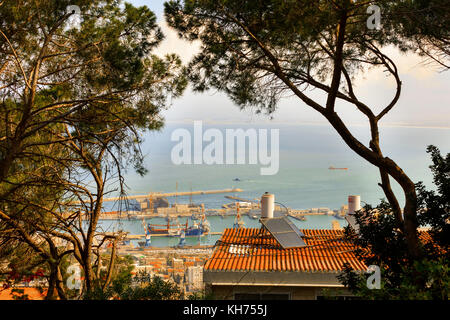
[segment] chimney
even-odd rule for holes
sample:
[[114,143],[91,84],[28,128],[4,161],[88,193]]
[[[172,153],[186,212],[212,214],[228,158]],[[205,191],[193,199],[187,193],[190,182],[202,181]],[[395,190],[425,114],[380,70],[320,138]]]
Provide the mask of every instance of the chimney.
[[267,192],[266,192],[262,195],[261,200],[261,219],[271,219],[273,218],[274,210],[274,195]]

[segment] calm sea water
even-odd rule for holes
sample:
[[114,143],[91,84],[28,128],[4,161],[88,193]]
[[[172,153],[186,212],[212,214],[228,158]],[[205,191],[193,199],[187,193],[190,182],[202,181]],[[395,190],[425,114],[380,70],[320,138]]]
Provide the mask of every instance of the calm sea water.
[[[171,133],[178,128],[184,128],[193,133],[193,124],[168,124],[162,131],[145,134],[142,150],[146,157],[145,163],[150,172],[142,178],[130,169],[124,174],[129,194],[145,194],[151,192],[174,192],[178,182],[178,191],[221,189],[235,187],[245,190],[237,195],[243,198],[253,199],[258,198],[266,191],[275,194],[275,200],[290,208],[301,209],[324,207],[336,209],[347,202],[347,196],[354,194],[360,195],[363,202],[375,205],[384,197],[381,188],[377,184],[379,180],[377,169],[351,151],[329,125],[257,125],[253,124],[241,125],[203,125],[204,129],[217,128],[225,135],[225,129],[280,129],[280,162],[278,174],[270,176],[260,176],[260,165],[174,165],[171,160],[171,151],[176,142],[171,141]],[[428,167],[431,162],[426,150],[427,145],[433,144],[440,148],[443,154],[450,152],[450,129],[441,129],[394,127],[383,127],[381,131],[381,143],[384,154],[395,160],[415,182],[423,181],[427,187],[433,188],[431,172]],[[204,203],[206,208],[218,208],[231,201],[224,198],[225,194],[192,196],[193,203]],[[294,221],[302,228],[331,228],[331,216],[308,217],[308,222]],[[220,231],[233,224],[232,218],[211,217],[212,231]],[[123,228],[135,234],[143,234],[141,221],[121,221]],[[367,144],[370,140],[367,127],[350,127],[353,134]],[[118,228],[121,224],[117,221],[105,221],[101,223],[110,228]],[[394,182],[394,190],[399,196],[400,202],[404,201],[399,186]],[[107,203],[105,210],[113,210],[118,208],[118,203]],[[258,221],[244,217],[247,226],[257,225]],[[176,202],[181,203],[189,203],[189,197],[177,197]],[[350,168],[348,170],[329,170],[329,166]],[[160,241],[166,245],[168,240],[154,238],[155,245]],[[204,238],[208,243],[215,243],[214,235],[208,239]],[[168,245],[179,243],[177,239],[169,239]],[[189,244],[195,243],[196,239],[188,239]],[[171,203],[175,202],[174,198],[168,198]],[[239,177],[239,183],[232,180]]]
[[[276,201],[292,208],[303,209],[314,207],[327,207],[335,209],[346,203],[348,195],[355,194],[361,195],[362,201],[376,205],[384,196],[381,189],[377,184],[379,180],[377,169],[350,150],[332,128],[326,125],[320,126],[305,125],[301,126],[257,126],[252,124],[235,126],[204,126],[204,130],[213,127],[225,132],[227,128],[259,129],[264,128],[278,128],[280,132],[280,161],[279,172],[274,176],[260,176],[260,165],[174,165],[170,159],[171,149],[177,143],[170,140],[172,131],[181,127],[192,131],[192,125],[186,124],[179,125],[169,124],[160,132],[152,132],[145,135],[145,141],[142,147],[143,152],[146,156],[145,163],[150,172],[142,178],[130,169],[125,176],[129,194],[143,194],[151,192],[174,192],[178,182],[178,191],[217,189],[236,187],[244,190],[239,196],[250,199],[259,198],[266,191],[275,194]],[[422,181],[429,187],[433,187],[431,173],[428,167],[431,162],[426,150],[427,145],[433,144],[439,147],[442,153],[450,153],[450,129],[403,128],[381,128],[382,148],[385,154],[396,161],[415,182]],[[195,203],[205,203],[206,208],[216,208],[227,202],[223,194],[203,196],[192,196]],[[369,135],[365,127],[352,127],[353,134],[365,142],[369,142]],[[328,170],[330,166],[350,168],[348,170]],[[190,197],[178,197],[178,202],[188,202]],[[393,183],[396,192],[401,196],[400,188]],[[238,177],[240,182],[232,181]]]

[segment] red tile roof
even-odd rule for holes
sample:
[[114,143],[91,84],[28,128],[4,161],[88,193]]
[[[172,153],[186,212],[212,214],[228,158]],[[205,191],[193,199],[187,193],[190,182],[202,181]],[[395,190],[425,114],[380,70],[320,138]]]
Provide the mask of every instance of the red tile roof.
[[[26,298],[26,300],[44,300],[46,296],[47,292],[47,290],[45,290],[41,293],[38,288],[26,287],[20,287],[14,289],[20,290],[20,292],[13,292],[14,288],[3,289],[0,289],[0,300],[14,300],[14,296],[16,296],[20,297],[24,295]],[[23,289],[23,294],[22,292]]]
[[367,271],[367,266],[356,258],[354,251],[356,247],[344,238],[343,230],[328,230],[306,229],[300,230],[304,233],[305,247],[284,249],[277,242],[266,230],[254,228],[241,228],[239,229],[226,229],[218,243],[211,257],[205,264],[205,270],[216,271],[288,271],[311,272],[338,272],[343,270],[344,263],[348,263],[354,270]]

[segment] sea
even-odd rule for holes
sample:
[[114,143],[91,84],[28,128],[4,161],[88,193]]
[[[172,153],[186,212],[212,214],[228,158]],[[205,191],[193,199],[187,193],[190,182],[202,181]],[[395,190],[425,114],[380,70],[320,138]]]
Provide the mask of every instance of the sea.
[[[171,140],[172,132],[181,128],[188,130],[192,135],[192,146],[194,137],[193,122],[169,123],[160,131],[154,131],[143,134],[142,152],[145,156],[145,167],[149,170],[145,176],[141,176],[129,167],[124,173],[127,195],[147,194],[151,192],[174,192],[236,188],[244,190],[234,195],[247,199],[259,199],[264,192],[275,194],[275,201],[286,207],[294,209],[325,208],[338,209],[347,202],[348,195],[360,195],[362,204],[377,205],[384,196],[378,184],[380,180],[378,170],[356,154],[347,146],[330,125],[292,124],[279,124],[275,123],[261,124],[250,123],[236,124],[212,124],[203,123],[203,132],[210,128],[219,130],[225,136],[226,129],[261,130],[279,130],[279,171],[273,175],[260,175],[260,168],[265,166],[261,164],[174,164],[171,157],[172,149],[180,142]],[[415,182],[421,181],[430,189],[434,189],[430,158],[426,151],[427,145],[436,145],[444,155],[450,152],[450,128],[394,127],[380,127],[380,140],[383,153],[395,161],[409,176]],[[167,198],[170,203],[204,203],[206,209],[216,209],[231,201],[223,196],[231,194],[210,194]],[[142,222],[137,220],[102,220],[99,226],[104,229],[111,230],[123,229],[133,234],[143,234]],[[306,221],[292,221],[301,229],[315,228],[330,229],[333,216],[308,216]],[[209,220],[213,231],[219,232],[233,224],[234,217],[211,216]],[[367,145],[370,140],[370,134],[367,126],[350,126],[351,133]],[[105,203],[105,211],[111,211],[126,208],[133,210],[138,210],[137,203],[131,201],[126,204],[118,202]],[[187,244],[213,244],[219,236],[205,236],[199,239],[187,239]],[[155,246],[176,245],[178,239],[155,237],[152,241]],[[259,221],[243,216],[244,221],[248,227],[259,227]],[[402,204],[404,201],[400,187],[393,181],[393,188]],[[150,223],[161,223],[164,218],[154,218]],[[348,168],[348,170],[329,170],[330,165],[339,168]],[[113,182],[109,187],[110,191],[117,187]],[[338,219],[341,225],[345,225],[345,220]],[[210,143],[204,142],[203,147]]]

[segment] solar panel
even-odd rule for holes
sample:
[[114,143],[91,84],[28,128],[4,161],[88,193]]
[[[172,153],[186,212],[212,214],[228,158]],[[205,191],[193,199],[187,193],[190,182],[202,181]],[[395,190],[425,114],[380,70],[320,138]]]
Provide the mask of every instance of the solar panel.
[[346,219],[348,223],[357,234],[359,233],[359,225],[357,224],[355,216],[351,214],[347,215],[346,214],[345,219]]
[[276,240],[284,249],[291,248],[307,246],[302,238],[304,235],[288,218],[284,217],[279,217],[266,220],[261,220],[262,225],[273,235]]
[[285,216],[286,214],[286,212],[284,211],[280,211],[274,210],[274,216],[275,218]]

